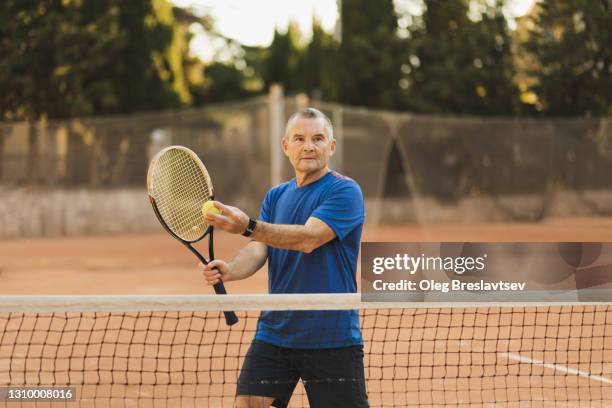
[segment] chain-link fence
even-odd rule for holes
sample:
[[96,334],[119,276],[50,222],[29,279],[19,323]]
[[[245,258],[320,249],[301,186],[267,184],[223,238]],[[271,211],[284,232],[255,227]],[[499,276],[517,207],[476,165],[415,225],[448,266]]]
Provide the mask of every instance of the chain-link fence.
[[608,176],[612,171],[612,132],[610,119],[539,119],[517,118],[451,117],[373,111],[345,107],[333,104],[319,104],[330,117],[341,118],[341,167],[344,172],[359,182],[374,211],[373,218],[379,222],[431,222],[449,220],[489,221],[493,220],[536,221],[549,216],[593,216],[612,215],[612,182]]
[[83,118],[66,121],[6,124],[0,125],[0,182],[3,187],[27,186],[32,187],[107,189],[145,186],[148,161],[157,151],[170,144],[186,145],[199,154],[213,176],[217,192],[230,199],[240,196],[263,197],[269,182],[268,105],[264,97],[254,100],[200,109],[100,118]]
[[[255,213],[267,189],[273,184],[293,177],[292,170],[279,148],[286,118],[296,110],[312,104],[327,113],[334,124],[339,149],[331,162],[333,167],[360,183],[368,204],[369,222],[382,223],[513,220],[530,221],[558,215],[612,215],[612,141],[610,119],[537,119],[430,116],[368,110],[327,103],[309,102],[304,96],[283,98],[281,91],[270,95],[239,102],[186,110],[45,122],[0,124],[0,188],[6,200],[12,191],[21,191],[21,197],[39,193],[81,191],[109,193],[118,190],[144,190],[148,161],[161,148],[173,144],[185,145],[200,155],[212,176],[217,198]],[[37,211],[44,217],[46,209]],[[14,211],[14,205],[3,211]]]

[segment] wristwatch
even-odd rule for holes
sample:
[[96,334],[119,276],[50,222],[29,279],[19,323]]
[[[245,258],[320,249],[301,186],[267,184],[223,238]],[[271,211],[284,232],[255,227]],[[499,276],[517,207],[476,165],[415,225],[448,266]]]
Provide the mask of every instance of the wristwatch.
[[250,217],[248,225],[246,229],[242,234],[243,236],[247,237],[251,236],[255,229],[257,222],[255,219],[251,218]]

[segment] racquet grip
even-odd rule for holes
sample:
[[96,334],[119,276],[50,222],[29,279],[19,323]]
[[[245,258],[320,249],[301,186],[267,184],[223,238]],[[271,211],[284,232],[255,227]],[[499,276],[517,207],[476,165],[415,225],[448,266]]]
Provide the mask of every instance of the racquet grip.
[[[226,319],[226,324],[229,326],[236,324],[238,322],[238,318],[235,313],[236,312],[230,311],[224,311],[225,321]],[[214,285],[213,286],[214,290],[217,295],[226,295],[227,293],[223,283],[218,283]]]
[[[223,311],[227,325],[231,326],[238,322],[238,318],[233,311]],[[180,240],[201,262],[206,265],[209,263],[196,249],[192,247],[190,243]],[[225,288],[222,282],[213,285],[215,293],[219,295],[226,295],[227,293]],[[212,245],[210,245],[210,249],[212,249]],[[211,257],[214,255],[211,252]]]

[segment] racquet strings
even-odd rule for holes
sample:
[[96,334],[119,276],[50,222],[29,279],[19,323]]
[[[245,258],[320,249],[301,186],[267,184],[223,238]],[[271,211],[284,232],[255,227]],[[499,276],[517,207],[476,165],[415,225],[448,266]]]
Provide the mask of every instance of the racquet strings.
[[212,197],[212,188],[209,177],[199,160],[183,149],[170,149],[159,157],[154,166],[150,186],[150,193],[154,199],[158,210],[161,217],[171,231],[180,238],[191,243],[201,239],[209,226],[204,220],[201,211],[202,205]]

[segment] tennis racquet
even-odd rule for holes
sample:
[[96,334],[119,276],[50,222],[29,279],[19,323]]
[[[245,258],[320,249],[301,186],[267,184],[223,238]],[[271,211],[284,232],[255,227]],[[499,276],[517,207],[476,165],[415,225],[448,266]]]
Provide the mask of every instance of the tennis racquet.
[[[204,264],[209,263],[192,245],[208,235],[209,239],[209,253],[210,261],[214,260],[213,239],[213,226],[205,222],[201,209],[204,203],[214,198],[212,181],[203,163],[194,152],[187,148],[180,146],[170,146],[157,153],[150,163],[147,176],[147,188],[150,202],[159,221],[165,229],[169,233],[183,244]],[[230,311],[225,311],[224,315],[228,326],[237,323],[238,319],[235,313]],[[227,293],[222,282],[214,285],[215,292],[223,295]]]

